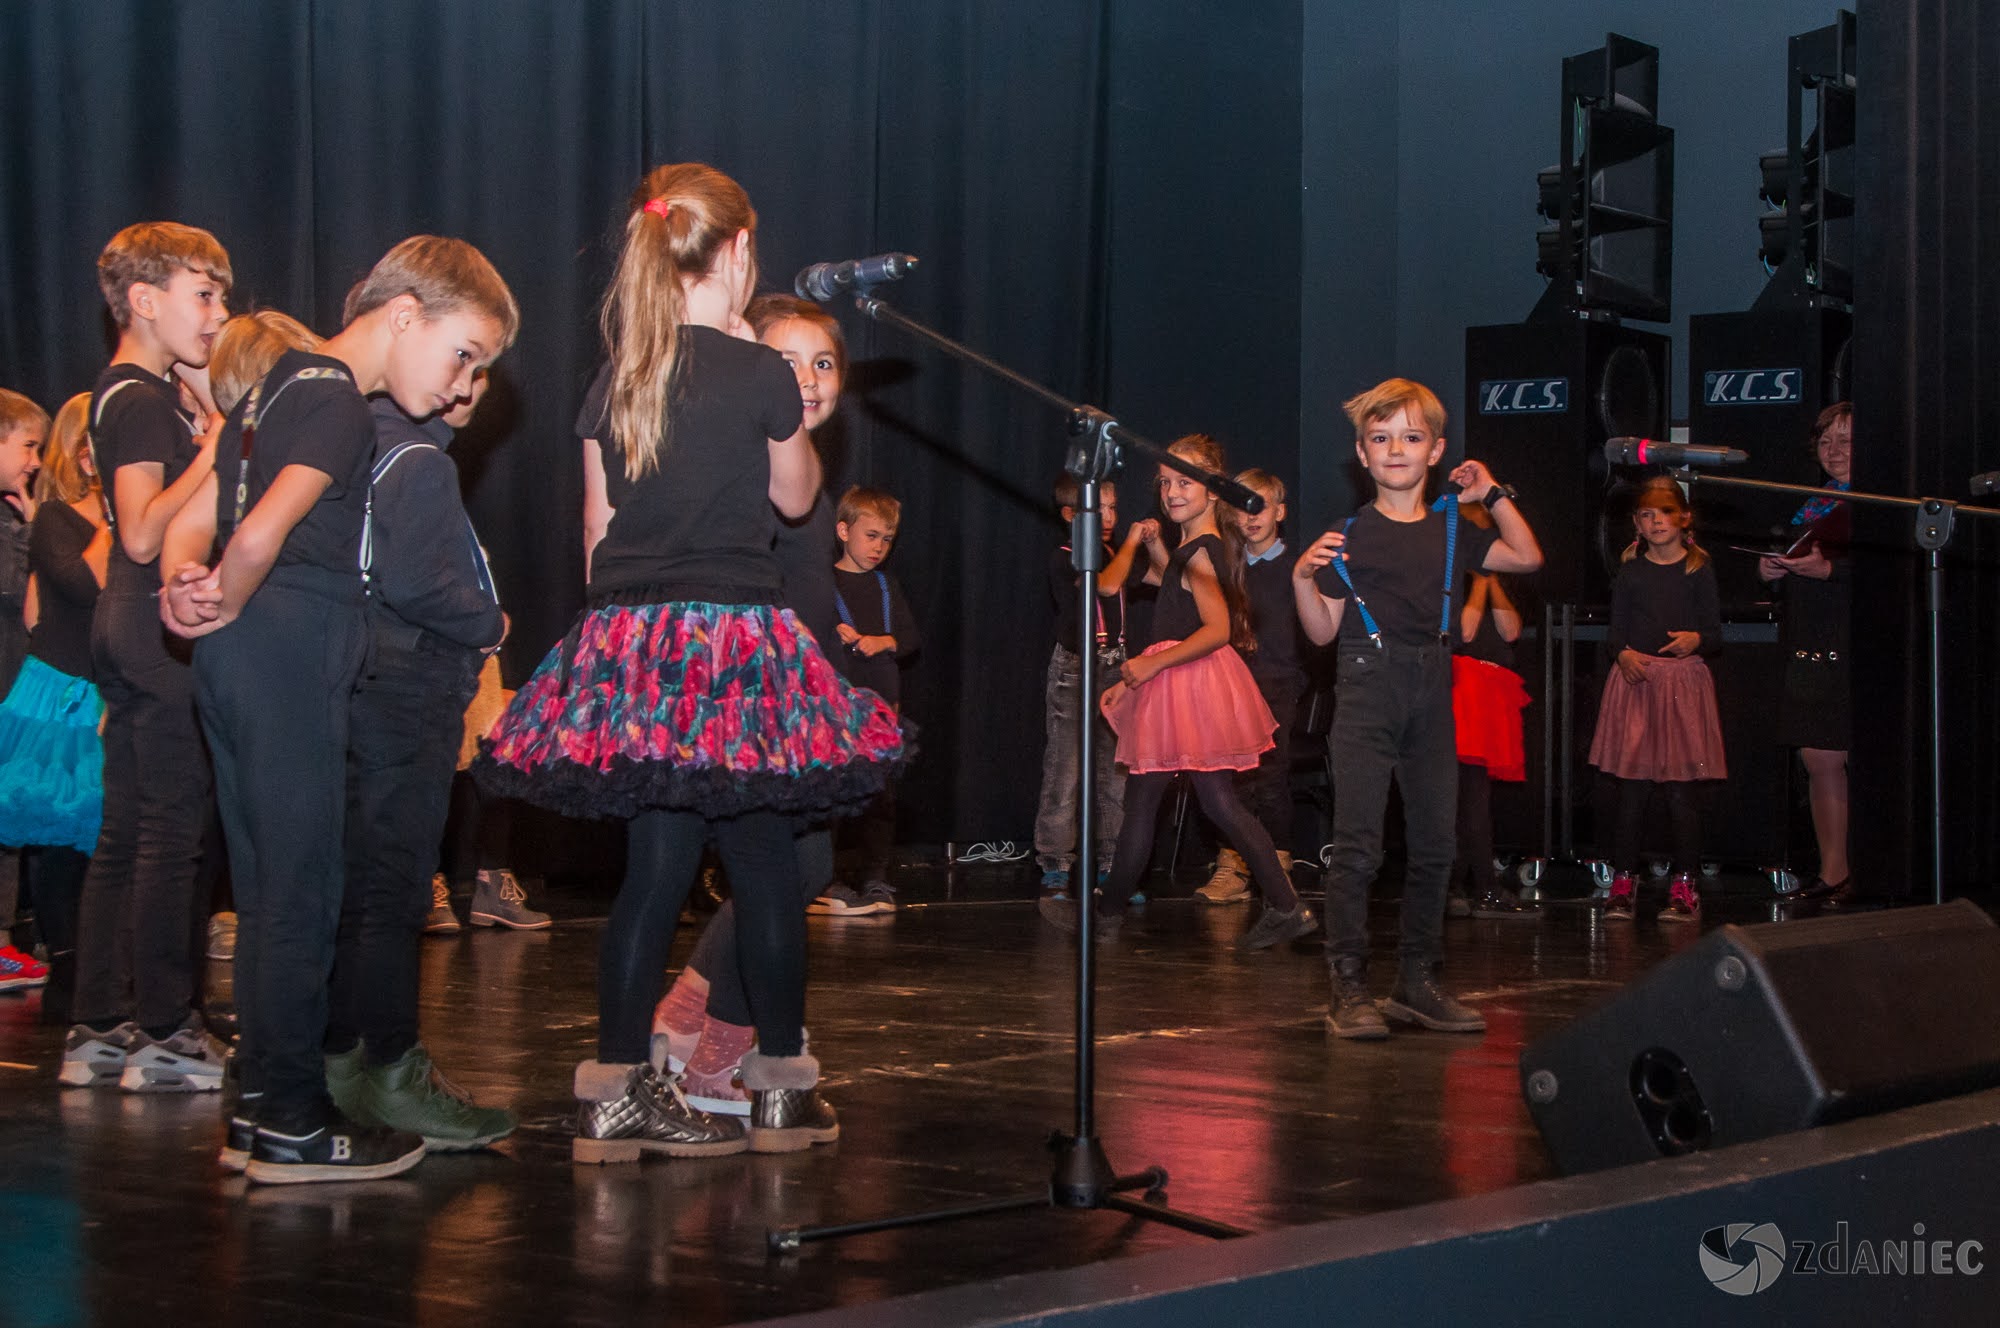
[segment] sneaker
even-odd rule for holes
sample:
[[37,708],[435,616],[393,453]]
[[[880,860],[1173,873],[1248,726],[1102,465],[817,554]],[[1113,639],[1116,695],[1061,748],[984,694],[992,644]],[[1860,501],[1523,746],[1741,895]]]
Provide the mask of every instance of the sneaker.
[[366,1060],[362,1044],[358,1041],[355,1046],[344,1052],[327,1054],[324,1058],[324,1069],[327,1092],[337,1110],[349,1120],[366,1125],[380,1124],[370,1113],[367,1104]]
[[1201,903],[1215,905],[1233,904],[1248,900],[1251,895],[1247,866],[1241,856],[1232,849],[1225,848],[1220,851],[1212,874],[1208,881],[1196,890],[1195,897]]
[[751,1095],[742,1085],[738,1066],[731,1066],[717,1074],[703,1074],[685,1069],[679,1076],[681,1089],[689,1105],[702,1111],[722,1115],[746,1117],[750,1114]]
[[1613,878],[1606,902],[1604,916],[1608,920],[1630,920],[1634,917],[1636,895],[1634,879],[1630,873],[1619,872]]
[[537,930],[551,927],[551,915],[526,908],[527,896],[512,872],[504,870],[478,872],[469,914],[470,924],[481,927],[502,926],[517,930]]
[[1470,906],[1471,916],[1483,919],[1517,920],[1524,919],[1532,920],[1538,916],[1538,909],[1535,904],[1524,902],[1510,891],[1498,888],[1482,893]]
[[[678,1157],[725,1155],[744,1152],[748,1147],[743,1121],[702,1112],[688,1103],[676,1081],[643,1065],[630,1068],[621,1095],[608,1100],[580,1099],[572,1155],[575,1162],[593,1164],[635,1162],[648,1150]],[[588,1061],[579,1070],[580,1081],[587,1066],[601,1073],[614,1067]]]
[[1301,902],[1285,913],[1267,905],[1259,918],[1238,942],[1238,948],[1246,950],[1261,950],[1289,942],[1310,933],[1318,923],[1312,910]]
[[365,1102],[372,1122],[421,1137],[428,1151],[468,1151],[480,1149],[512,1133],[518,1124],[514,1112],[501,1108],[476,1106],[468,1093],[437,1070],[421,1043],[389,1065],[365,1067]]
[[48,967],[11,944],[0,946],[0,991],[28,989],[45,985],[48,979]]
[[224,1169],[241,1174],[246,1171],[254,1144],[257,1127],[256,1110],[261,1094],[241,1096],[225,1117],[225,1140],[218,1154],[218,1162]]
[[220,1090],[228,1049],[204,1027],[198,1015],[191,1015],[188,1022],[165,1039],[155,1040],[140,1030],[132,1038],[119,1082],[124,1092],[211,1092]]
[[1071,874],[1066,869],[1049,869],[1042,873],[1040,884],[1041,893],[1045,896],[1057,899],[1067,899]]
[[1460,1002],[1440,986],[1431,963],[1406,963],[1401,966],[1397,983],[1381,1009],[1388,1019],[1420,1025],[1433,1030],[1451,1032],[1485,1032],[1487,1022],[1477,1010]]
[[880,879],[866,882],[860,895],[863,904],[872,906],[872,913],[890,913],[896,911],[897,907],[895,889],[885,881]]
[[1389,1029],[1381,1012],[1369,998],[1364,961],[1357,959],[1337,959],[1330,968],[1331,993],[1324,1027],[1336,1037],[1355,1040],[1379,1040],[1389,1037]]
[[834,885],[808,905],[807,913],[834,916],[868,916],[880,911],[877,901],[867,899],[853,887],[843,883]]
[[314,1128],[302,1130],[267,1121],[256,1128],[244,1174],[251,1181],[268,1185],[379,1179],[404,1173],[421,1161],[425,1153],[424,1141],[416,1135],[377,1126],[362,1126],[329,1109],[330,1120]]
[[1673,877],[1669,892],[1669,900],[1657,916],[1660,922],[1700,922],[1701,901],[1690,873],[1682,872]]
[[435,874],[432,881],[433,903],[423,928],[424,934],[438,935],[455,934],[461,931],[462,927],[452,908],[448,880],[443,874]]
[[214,913],[209,919],[207,933],[206,958],[218,961],[233,961],[236,949],[238,924],[237,915],[232,911]]
[[135,1024],[127,1021],[102,1034],[82,1024],[74,1025],[68,1033],[58,1078],[61,1085],[76,1087],[110,1086],[118,1082],[126,1065],[129,1048],[140,1031]]

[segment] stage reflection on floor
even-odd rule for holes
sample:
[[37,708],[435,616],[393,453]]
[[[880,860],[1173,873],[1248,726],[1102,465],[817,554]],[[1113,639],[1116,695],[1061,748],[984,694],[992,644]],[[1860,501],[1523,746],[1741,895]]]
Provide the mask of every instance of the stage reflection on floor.
[[[593,974],[603,898],[556,895],[559,925],[542,933],[477,932],[425,941],[423,1027],[439,1065],[483,1100],[515,1105],[525,1122],[516,1137],[484,1155],[433,1156],[403,1179],[345,1186],[251,1187],[216,1167],[217,1101],[56,1088],[60,1031],[39,1026],[34,995],[0,994],[0,1318],[23,1323],[478,1324],[725,1323],[1131,1254],[1201,1238],[1107,1213],[1032,1213],[852,1239],[769,1260],[764,1230],[944,1205],[1043,1184],[1045,1135],[1072,1120],[1073,943],[1039,922],[1020,868],[986,868],[975,874],[913,871],[902,877],[906,906],[894,916],[811,922],[810,1029],[845,1130],[839,1145],[802,1154],[580,1168],[567,1161],[572,1066],[594,1052]],[[1551,1174],[1516,1087],[1519,1048],[1694,938],[1694,928],[1603,924],[1589,907],[1549,905],[1537,922],[1452,921],[1448,934],[1449,981],[1487,1013],[1485,1036],[1403,1033],[1382,1044],[1334,1044],[1321,1029],[1327,986],[1317,947],[1245,956],[1230,947],[1249,911],[1189,903],[1187,881],[1132,916],[1100,962],[1098,1109],[1102,1139],[1119,1169],[1168,1167],[1174,1206],[1257,1230],[1499,1189]],[[1378,995],[1391,981],[1394,910],[1376,908]],[[1771,905],[1748,895],[1709,910],[1740,922],[1767,919]]]

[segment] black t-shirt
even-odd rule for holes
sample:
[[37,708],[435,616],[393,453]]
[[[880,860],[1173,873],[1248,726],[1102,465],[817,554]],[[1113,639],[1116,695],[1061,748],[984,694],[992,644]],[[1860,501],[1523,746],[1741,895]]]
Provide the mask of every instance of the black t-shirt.
[[798,523],[778,518],[773,549],[778,564],[782,586],[781,600],[814,636],[824,653],[831,657],[842,648],[836,629],[839,622],[833,564],[837,544],[836,517],[832,502],[822,490],[808,515]]
[[[1079,653],[1079,574],[1074,568],[1070,545],[1064,544],[1051,554],[1048,569],[1048,583],[1055,616],[1056,643],[1072,654]],[[1100,642],[1107,649],[1124,643],[1124,598],[1122,594],[1099,595],[1094,644]],[[1106,563],[1114,554],[1108,544],[1105,550]]]
[[[163,488],[176,482],[198,455],[192,423],[181,411],[178,391],[173,383],[129,362],[109,366],[100,376],[93,391],[91,440],[99,473],[103,478],[107,501],[112,501],[117,471],[124,466],[149,462],[163,465]],[[137,565],[126,555],[121,541],[114,537],[108,565],[106,589],[123,592],[156,593],[160,586],[157,559]]]
[[896,579],[884,571],[848,572],[835,567],[833,574],[837,592],[836,612],[845,607],[839,621],[848,622],[862,636],[889,635],[896,639],[896,649],[867,657],[844,646],[836,634],[825,649],[839,671],[853,684],[874,690],[892,704],[900,702],[900,665],[921,647],[920,629]]
[[65,502],[49,500],[38,508],[30,535],[29,566],[36,579],[40,614],[29,640],[28,653],[56,669],[78,678],[93,679],[90,633],[100,586],[82,555],[97,534],[98,527]]
[[[375,437],[375,420],[341,361],[311,352],[287,349],[262,381],[258,413],[247,470],[247,491],[242,511],[246,518],[284,467],[298,464],[323,473],[332,481],[284,540],[274,567],[306,567],[352,575],[357,592],[360,587],[358,557]],[[243,467],[242,424],[252,396],[248,395],[231,413],[216,446],[218,535],[236,527],[236,490]]]
[[1614,661],[1622,649],[1629,647],[1643,654],[1657,654],[1667,643],[1672,631],[1697,631],[1701,636],[1698,654],[1715,654],[1721,647],[1721,627],[1717,583],[1712,562],[1690,572],[1685,558],[1669,564],[1658,564],[1641,554],[1620,565],[1612,586],[1612,616],[1605,649]]
[[[1347,569],[1357,591],[1375,619],[1385,644],[1421,645],[1437,642],[1443,605],[1447,524],[1443,514],[1426,509],[1422,521],[1408,522],[1393,521],[1372,504],[1362,509],[1346,529]],[[1498,534],[1460,518],[1454,564],[1458,571],[1481,567]],[[1316,574],[1315,585],[1330,600],[1347,600],[1352,594],[1332,562]],[[1369,633],[1358,610],[1350,604],[1341,617],[1339,641],[1350,645],[1366,640]],[[1454,599],[1454,614],[1463,601]]]
[[1246,564],[1245,577],[1251,625],[1257,645],[1248,662],[1257,677],[1302,677],[1303,642],[1292,585],[1295,556],[1280,544],[1275,556]]
[[1469,641],[1465,640],[1462,633],[1464,607],[1472,591],[1472,573],[1468,571],[1460,579],[1460,596],[1454,606],[1453,650],[1457,653],[1511,670],[1515,667],[1515,647],[1500,634],[1490,602],[1482,611],[1474,637]]
[[594,596],[642,589],[662,601],[774,604],[783,591],[772,546],[778,517],[769,499],[769,441],[789,439],[801,426],[803,407],[795,376],[776,351],[705,326],[683,325],[682,357],[667,409],[669,430],[658,466],[635,482],[626,477],[623,446],[609,435],[610,366],[600,371],[578,416],[577,435],[599,441],[612,520],[592,556],[590,592]]

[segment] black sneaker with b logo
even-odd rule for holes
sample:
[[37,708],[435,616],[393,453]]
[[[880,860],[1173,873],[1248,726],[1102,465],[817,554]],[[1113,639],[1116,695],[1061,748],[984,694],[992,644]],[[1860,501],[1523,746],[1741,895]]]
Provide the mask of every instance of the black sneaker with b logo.
[[361,1126],[329,1107],[318,1126],[267,1120],[257,1125],[245,1173],[251,1181],[267,1184],[283,1184],[369,1180],[395,1176],[414,1167],[426,1155],[422,1137],[379,1126]]

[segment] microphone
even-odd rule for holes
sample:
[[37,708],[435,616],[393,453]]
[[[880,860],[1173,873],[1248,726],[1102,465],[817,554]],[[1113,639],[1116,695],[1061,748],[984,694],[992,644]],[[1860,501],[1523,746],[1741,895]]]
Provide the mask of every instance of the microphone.
[[1971,477],[1969,484],[1971,494],[1977,496],[1990,494],[2000,490],[2000,470],[1978,473]]
[[900,279],[916,268],[919,261],[913,254],[892,253],[857,260],[815,263],[801,270],[795,280],[794,290],[799,297],[820,302],[831,300],[841,291],[857,287],[864,288]]
[[1630,436],[1610,438],[1604,445],[1604,455],[1607,462],[1618,465],[1721,466],[1742,464],[1749,460],[1749,454],[1741,449],[1671,443]]

